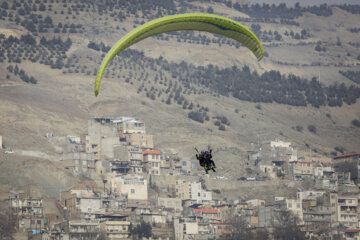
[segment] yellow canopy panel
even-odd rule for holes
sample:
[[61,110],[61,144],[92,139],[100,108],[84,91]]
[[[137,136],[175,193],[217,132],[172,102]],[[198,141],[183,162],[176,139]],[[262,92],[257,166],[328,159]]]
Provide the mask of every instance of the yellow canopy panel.
[[259,61],[263,58],[264,52],[261,43],[253,32],[241,24],[228,18],[213,14],[195,13],[188,13],[186,14],[181,14],[168,16],[153,20],[133,30],[121,39],[112,47],[103,60],[98,70],[95,82],[95,95],[98,95],[100,87],[101,79],[106,68],[110,61],[120,52],[134,44],[148,37],[167,32],[186,30],[206,31],[207,32],[219,34],[233,39],[239,42],[248,48],[256,57]]

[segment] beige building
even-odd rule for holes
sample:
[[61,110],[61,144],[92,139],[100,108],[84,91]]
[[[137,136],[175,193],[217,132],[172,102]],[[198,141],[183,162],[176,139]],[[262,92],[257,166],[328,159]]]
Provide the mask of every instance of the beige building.
[[162,207],[168,209],[172,209],[177,212],[181,212],[183,210],[182,205],[182,200],[178,198],[165,198],[159,197],[158,200],[158,207]]
[[160,175],[161,171],[160,170],[161,157],[161,153],[160,151],[148,150],[143,152],[143,159],[144,167],[147,173],[153,175]]
[[122,120],[124,121],[117,122],[117,128],[120,133],[125,134],[133,134],[137,133],[141,134],[145,134],[145,123],[134,119],[135,118],[131,118],[127,119]]
[[19,229],[24,231],[29,230],[39,230],[44,228],[44,223],[43,206],[42,199],[38,198],[20,198],[19,195],[10,199],[10,204],[13,214],[17,215]]
[[143,154],[141,149],[139,148],[130,148],[128,151],[129,159],[130,163],[130,167],[133,173],[138,174],[144,173],[143,172],[143,166],[144,168],[143,161]]
[[149,200],[148,199],[148,185],[147,180],[143,177],[139,175],[113,175],[113,176],[110,180],[111,187],[113,191],[119,194],[123,194],[127,195],[128,200],[145,201]]
[[287,209],[291,211],[296,215],[298,216],[301,221],[302,221],[303,217],[302,200],[298,198],[299,199],[287,199],[285,200]]
[[252,200],[245,201],[249,204],[251,204],[251,206],[256,207],[261,206],[265,206],[265,200],[256,199],[252,199]]
[[108,240],[109,239],[125,239],[129,238],[130,233],[129,229],[130,223],[129,221],[105,221],[101,223],[101,231],[105,233]]
[[358,214],[358,197],[355,195],[338,195],[337,198],[337,221],[345,226],[350,229],[357,229],[359,225]]
[[197,224],[196,218],[175,218],[174,223],[175,239],[180,239],[184,240],[191,239],[196,239],[197,234],[198,236],[199,231],[198,222]]
[[274,148],[278,147],[285,148],[289,148],[291,146],[291,142],[285,142],[278,140],[274,141],[271,141],[270,143],[270,147]]
[[64,168],[71,171],[73,174],[77,175],[81,175],[91,177],[95,174],[95,167],[96,169],[95,163],[96,161],[93,154],[91,154],[83,152],[75,152],[71,153],[67,153],[63,154],[61,162]]
[[128,143],[132,146],[134,146],[147,149],[153,149],[154,147],[153,139],[153,135],[142,133],[131,133],[133,134],[128,134],[127,139],[128,137]]
[[311,162],[301,161],[297,161],[299,162],[295,162],[293,168],[294,176],[299,175],[313,175],[313,163]]
[[99,213],[102,207],[102,202],[100,196],[89,189],[90,190],[72,190],[66,191],[61,193],[61,201],[62,205],[66,208],[66,212],[67,216],[71,219],[75,219],[80,216],[89,215]]
[[73,221],[69,221],[69,239],[74,240],[80,240],[84,239],[91,240],[97,240],[100,235],[100,225],[99,221],[89,221],[75,220],[71,220]]
[[88,121],[88,134],[85,138],[85,150],[87,153],[91,153],[95,155],[95,159],[100,159],[101,157],[108,158],[114,158],[114,146],[119,145],[120,143],[119,135],[117,131],[116,126],[114,126],[109,118],[93,118]]
[[175,185],[176,197],[179,198],[183,200],[191,200],[191,202],[196,203],[209,203],[212,199],[212,193],[213,192],[202,189],[201,184],[200,182],[190,182],[183,180],[177,180]]

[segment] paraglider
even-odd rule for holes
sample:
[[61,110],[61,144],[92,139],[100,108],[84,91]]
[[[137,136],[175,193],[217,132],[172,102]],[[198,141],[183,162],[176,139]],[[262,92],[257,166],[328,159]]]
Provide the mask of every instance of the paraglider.
[[196,154],[196,159],[200,161],[199,162],[200,166],[204,168],[207,175],[208,173],[208,171],[211,170],[214,172],[216,172],[215,168],[216,168],[215,162],[212,159],[212,150],[209,145],[207,152],[206,150],[199,152],[197,148],[195,148],[195,149],[198,154]]
[[98,95],[100,87],[101,79],[107,66],[114,57],[119,53],[134,44],[142,40],[151,36],[167,32],[186,30],[204,31],[221,35],[231,38],[239,42],[248,48],[255,56],[259,61],[263,58],[264,52],[261,44],[256,35],[247,28],[238,22],[225,17],[213,14],[195,13],[188,13],[184,14],[180,14],[168,16],[153,20],[135,29],[121,39],[112,47],[103,60],[98,70],[95,81],[95,96]]

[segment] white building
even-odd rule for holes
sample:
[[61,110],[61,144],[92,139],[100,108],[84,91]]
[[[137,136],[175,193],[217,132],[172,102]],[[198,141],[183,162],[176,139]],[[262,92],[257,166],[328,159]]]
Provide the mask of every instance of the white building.
[[211,201],[212,199],[212,192],[204,189],[202,189],[201,184],[200,182],[189,182],[182,180],[178,180],[176,183],[176,193],[177,197],[183,200],[189,200],[193,201],[197,203],[207,203]]
[[198,235],[199,231],[198,222],[197,224],[196,218],[175,218],[174,221],[174,227],[175,235],[175,239],[183,240],[192,239],[196,239],[196,235]]
[[272,141],[270,142],[270,146],[273,148],[277,147],[288,148],[291,146],[291,142],[285,142],[278,140],[274,141]]
[[134,200],[147,201],[148,199],[148,184],[147,180],[143,177],[139,175],[117,175],[113,176],[111,180],[110,179],[112,189],[119,194],[126,194],[129,201],[130,200]]

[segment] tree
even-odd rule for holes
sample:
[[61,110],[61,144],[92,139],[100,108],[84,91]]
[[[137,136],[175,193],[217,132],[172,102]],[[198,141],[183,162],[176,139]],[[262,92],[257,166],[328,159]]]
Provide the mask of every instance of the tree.
[[13,234],[15,233],[16,229],[15,230],[16,222],[16,217],[13,215],[4,202],[1,202],[0,205],[0,239],[7,240],[12,240],[14,239]]
[[278,240],[301,240],[305,239],[305,233],[301,231],[300,227],[297,225],[299,222],[299,218],[292,213],[291,211],[287,210],[280,210],[277,215],[276,218],[277,222],[274,227],[273,237]]
[[254,235],[246,220],[245,216],[233,216],[231,220],[232,230],[232,239],[235,240],[250,240],[254,238]]
[[360,128],[360,121],[356,119],[355,119],[351,121],[351,124],[356,127]]
[[316,126],[312,125],[308,125],[308,130],[313,133],[316,134],[317,130]]
[[143,221],[135,227],[130,229],[130,233],[133,235],[137,235],[138,238],[141,239],[144,237],[148,238],[152,236],[152,228],[150,224]]
[[256,235],[255,239],[258,240],[270,240],[271,238],[269,231],[265,228],[261,229],[257,229],[255,233],[255,237]]
[[207,12],[207,13],[211,13],[210,14],[214,13],[214,9],[212,7],[208,7]]

